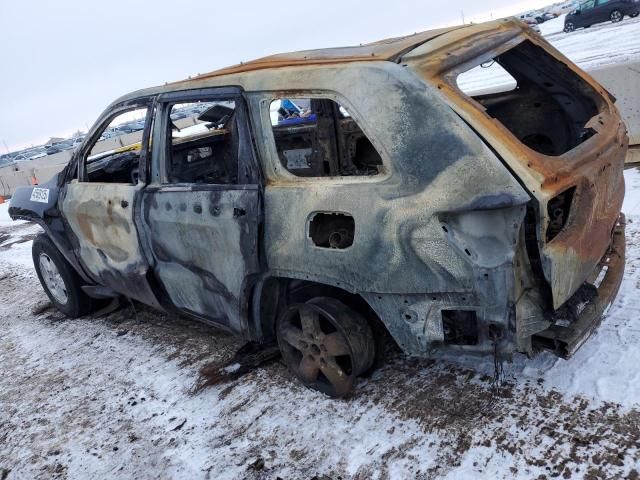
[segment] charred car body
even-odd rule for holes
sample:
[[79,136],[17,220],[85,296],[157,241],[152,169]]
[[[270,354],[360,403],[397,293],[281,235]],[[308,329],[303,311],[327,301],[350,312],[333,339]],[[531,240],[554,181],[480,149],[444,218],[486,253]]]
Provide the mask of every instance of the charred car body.
[[[19,190],[11,201],[10,215],[39,222],[46,232],[34,242],[34,262],[44,288],[57,307],[71,316],[88,312],[92,299],[123,295],[164,310],[176,312],[223,327],[247,339],[262,342],[277,340],[287,364],[305,384],[336,396],[349,392],[355,377],[372,366],[379,329],[384,327],[408,355],[425,355],[437,348],[474,352],[532,353],[543,347],[567,358],[586,340],[617,293],[624,269],[623,166],[628,137],[611,95],[526,26],[512,19],[483,24],[436,30],[362,46],[276,55],[165,86],[135,92],[116,101],[101,116],[65,170],[47,185]],[[498,63],[517,83],[502,91],[469,96],[456,83],[463,72],[488,63]],[[96,153],[96,139],[118,118],[127,120],[132,111],[143,112],[146,125],[137,142],[122,149]],[[198,116],[172,121],[173,108],[197,112]]]

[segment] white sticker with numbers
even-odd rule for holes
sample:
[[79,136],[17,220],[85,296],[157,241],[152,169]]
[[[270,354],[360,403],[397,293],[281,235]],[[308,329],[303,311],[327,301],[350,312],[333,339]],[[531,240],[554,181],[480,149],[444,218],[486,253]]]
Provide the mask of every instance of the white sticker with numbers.
[[34,188],[31,195],[30,200],[36,202],[44,203],[48,203],[49,197],[49,189],[45,188]]

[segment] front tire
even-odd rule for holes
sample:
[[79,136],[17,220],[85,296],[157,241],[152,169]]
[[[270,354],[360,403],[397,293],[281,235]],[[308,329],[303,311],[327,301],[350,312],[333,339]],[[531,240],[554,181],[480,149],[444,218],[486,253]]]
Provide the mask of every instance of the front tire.
[[624,18],[624,14],[619,10],[613,10],[610,14],[610,18],[611,22],[616,23],[620,22]]
[[564,32],[569,33],[574,31],[575,29],[573,22],[567,22],[564,27]]
[[327,297],[316,297],[306,302],[289,306],[280,316],[277,323],[277,338],[284,362],[287,366],[304,385],[333,397],[343,397],[349,394],[353,388],[356,377],[366,372],[373,364],[375,357],[375,343],[371,329],[364,317],[338,300]]
[[92,299],[86,295],[81,288],[83,281],[54,245],[47,235],[41,234],[34,240],[32,248],[32,256],[36,273],[45,292],[55,307],[67,316],[73,318],[81,316],[90,312],[93,306]]
[[638,17],[639,13],[640,15],[640,12],[633,12],[635,13],[631,13],[629,16],[632,18],[634,18]]

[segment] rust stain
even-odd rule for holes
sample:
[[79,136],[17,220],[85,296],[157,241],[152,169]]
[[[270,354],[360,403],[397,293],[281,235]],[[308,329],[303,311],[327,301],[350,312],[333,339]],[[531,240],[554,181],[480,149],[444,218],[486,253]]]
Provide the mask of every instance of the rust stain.
[[[611,233],[616,223],[624,195],[623,169],[628,143],[626,128],[612,99],[603,87],[527,27],[513,18],[474,26],[446,34],[421,48],[422,54],[411,52],[405,62],[443,95],[448,103],[490,144],[496,147],[497,152],[523,181],[539,203],[538,238],[542,239],[550,220],[547,210],[547,202],[572,186],[577,188],[568,222],[561,234],[548,243],[539,240],[541,254],[554,265],[548,269],[556,281],[552,281],[555,307],[576,287],[569,278],[573,275],[578,278],[595,265],[605,253],[611,242]],[[584,126],[593,129],[598,135],[559,156],[552,156],[537,152],[524,144],[499,120],[490,116],[484,106],[460,90],[456,81],[458,75],[469,68],[469,63],[480,59],[492,59],[526,39],[564,65],[591,87],[598,114]]]
[[95,240],[94,238],[91,217],[85,213],[78,213],[76,219],[82,233],[87,241],[92,244],[95,244]]

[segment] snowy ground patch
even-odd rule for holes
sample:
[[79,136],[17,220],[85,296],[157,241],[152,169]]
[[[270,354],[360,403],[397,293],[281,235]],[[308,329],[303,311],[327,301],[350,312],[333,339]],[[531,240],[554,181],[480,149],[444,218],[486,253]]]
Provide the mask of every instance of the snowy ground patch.
[[[568,33],[563,33],[564,15],[539,25],[546,40],[580,67],[588,71],[606,65],[640,60],[640,18],[625,18],[622,22],[615,24],[610,22],[594,25],[587,29],[581,29]],[[508,90],[516,87],[516,81],[497,63],[488,62],[481,67],[477,67],[462,74],[458,77],[458,84],[463,92],[474,95]]]
[[545,39],[580,67],[587,70],[605,65],[628,62],[640,58],[640,17],[634,18],[625,17],[623,21],[615,24],[608,22],[593,25],[589,28],[580,29],[569,33],[559,32],[547,35]]
[[7,227],[14,226],[18,224],[25,223],[21,221],[14,222],[10,217],[8,213],[9,201],[5,201],[2,203],[0,203],[0,227]]
[[[31,240],[42,230],[38,226],[25,221],[13,221],[8,214],[8,210],[9,202],[0,204],[0,253],[3,262],[21,266],[25,268],[30,268],[33,266],[31,252]],[[7,254],[2,255],[3,252],[7,252]]]
[[553,19],[547,21],[539,25],[540,31],[542,35],[546,37],[558,33],[562,33],[564,28],[564,21],[566,17],[566,13]]

